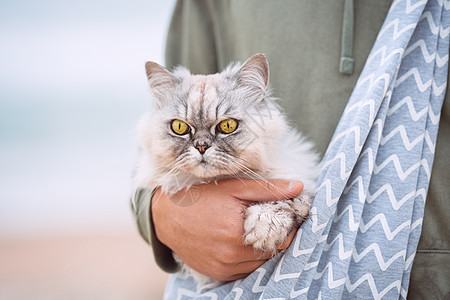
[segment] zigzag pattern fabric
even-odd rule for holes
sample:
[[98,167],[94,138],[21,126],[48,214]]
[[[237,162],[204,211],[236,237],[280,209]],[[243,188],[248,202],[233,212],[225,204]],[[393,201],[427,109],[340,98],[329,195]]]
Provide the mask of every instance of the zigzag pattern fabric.
[[450,22],[450,1],[442,0],[400,0],[393,3],[337,128],[323,161],[323,169],[318,185],[318,191],[311,211],[312,217],[303,224],[290,248],[265,264],[245,279],[229,283],[211,290],[197,290],[192,278],[174,274],[169,281],[165,297],[169,299],[333,299],[382,299],[406,298],[410,273],[420,234],[426,196],[431,173],[441,109],[446,88],[449,56]]

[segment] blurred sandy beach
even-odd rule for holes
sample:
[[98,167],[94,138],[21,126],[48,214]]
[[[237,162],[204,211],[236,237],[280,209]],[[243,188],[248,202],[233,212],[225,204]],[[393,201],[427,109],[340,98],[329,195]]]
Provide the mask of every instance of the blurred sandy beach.
[[53,300],[108,299],[112,300],[127,299],[143,300],[162,299],[164,287],[169,275],[164,273],[154,264],[151,250],[140,238],[133,234],[123,235],[83,236],[75,236],[60,238],[49,238],[29,240],[20,239],[0,240],[0,300]]

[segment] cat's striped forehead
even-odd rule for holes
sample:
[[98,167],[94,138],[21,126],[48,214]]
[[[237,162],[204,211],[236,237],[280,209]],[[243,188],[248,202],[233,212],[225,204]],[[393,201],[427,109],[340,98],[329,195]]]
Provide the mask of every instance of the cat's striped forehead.
[[183,101],[184,103],[183,112],[187,121],[193,125],[202,126],[208,126],[218,121],[223,115],[226,110],[230,108],[226,99],[226,93],[224,93],[224,86],[226,84],[219,74],[215,74],[211,75],[193,75],[183,83]]

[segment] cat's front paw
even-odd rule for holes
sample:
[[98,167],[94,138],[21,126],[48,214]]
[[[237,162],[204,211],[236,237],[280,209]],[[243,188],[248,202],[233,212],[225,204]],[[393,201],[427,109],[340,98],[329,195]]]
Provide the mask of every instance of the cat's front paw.
[[244,229],[245,231],[245,243],[248,245],[253,245],[254,248],[259,250],[271,252],[274,254],[277,252],[277,246],[283,242],[296,224],[294,213],[287,203],[278,203],[271,203],[259,204],[248,207],[245,213]]

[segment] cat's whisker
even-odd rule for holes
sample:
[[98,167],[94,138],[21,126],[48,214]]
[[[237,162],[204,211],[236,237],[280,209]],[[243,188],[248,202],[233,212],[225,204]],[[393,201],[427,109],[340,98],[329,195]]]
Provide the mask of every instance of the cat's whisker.
[[186,165],[185,156],[188,156],[186,155],[182,155],[177,158],[174,163],[174,167],[168,172],[167,173],[166,175],[176,175],[172,172],[178,171],[182,169],[182,167]]
[[[263,186],[265,186],[259,181],[262,181],[272,188],[272,189],[277,191],[283,195],[286,199],[290,198],[288,194],[278,187],[259,174],[252,170],[250,168],[236,160],[241,160],[245,162],[246,162],[246,160],[240,157],[234,156],[228,153],[224,152],[223,155],[228,157],[229,158],[227,162],[232,161],[240,167],[240,171],[244,172],[247,176],[251,179],[259,180],[258,183]],[[273,195],[275,196],[275,192],[274,194],[271,189],[266,186],[264,187],[269,190],[270,190]],[[229,164],[226,165],[229,166]]]
[[178,167],[175,167],[170,170],[170,171],[165,174],[161,174],[160,178],[161,178],[160,182],[165,182],[167,177],[169,180],[172,177],[176,177],[177,173],[178,173],[179,169]]
[[[289,199],[290,198],[287,193],[286,193],[281,189],[263,177],[246,166],[242,164],[237,161],[233,161],[242,167],[247,172],[254,175],[256,177],[253,179],[259,179],[265,182],[269,186],[273,189],[277,191],[283,195],[286,199]],[[268,190],[275,196],[275,192],[274,194],[271,189],[266,186],[264,187]],[[260,185],[264,186],[261,182],[257,181]]]
[[239,172],[237,173],[242,172],[246,174],[248,178],[256,180],[261,180],[269,184],[271,184],[270,182],[259,174],[255,172],[243,164],[240,163],[235,160],[236,159],[241,159],[241,158],[233,156],[227,153],[223,153],[227,156],[229,156],[228,160],[225,161],[224,165],[229,167],[229,162],[232,161],[237,164],[240,168],[236,168],[236,170]]
[[238,159],[242,161],[248,165],[249,165],[253,164],[248,160],[242,157],[232,155],[232,157]]
[[[162,181],[163,181],[168,177],[174,177],[176,180],[176,176],[173,175],[175,175],[182,170],[182,167],[186,164],[179,161],[175,163],[173,168],[168,171],[168,172],[161,175]],[[159,201],[161,197],[161,192],[157,199],[152,199],[152,202],[155,204]]]
[[162,175],[163,177],[161,178],[165,179],[167,177],[172,177],[178,174],[183,168],[187,163],[185,160],[185,156],[188,156],[186,155],[178,157],[174,163],[174,164],[173,168],[166,173]]
[[238,170],[233,170],[229,165],[222,161],[218,160],[225,169],[229,171],[229,176],[231,176],[233,178],[237,179],[243,183],[245,184],[245,183],[241,176],[236,172]]
[[[242,172],[247,175],[248,178],[251,179],[256,180],[257,183],[269,191],[272,195],[277,196],[273,191],[274,190],[278,191],[281,194],[282,198],[288,199],[292,197],[289,195],[266,179],[260,176],[257,176],[260,174],[255,174],[244,169],[243,168]],[[264,182],[265,184],[262,183]]]
[[161,175],[159,176],[163,176],[161,178],[169,177],[177,174],[175,173],[179,171],[179,166],[178,168],[177,164],[174,164],[174,165],[169,171],[165,172],[165,170],[161,170]]
[[192,175],[189,175],[183,182],[180,187],[179,185],[178,188],[181,189],[183,187],[188,187],[188,188],[192,185],[187,185],[187,184],[192,177]]

